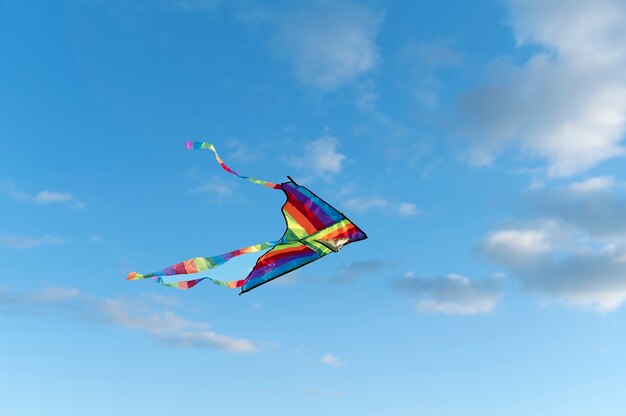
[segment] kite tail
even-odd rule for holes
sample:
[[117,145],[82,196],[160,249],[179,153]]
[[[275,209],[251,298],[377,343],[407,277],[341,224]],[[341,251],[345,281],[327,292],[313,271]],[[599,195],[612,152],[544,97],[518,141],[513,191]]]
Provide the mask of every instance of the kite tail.
[[164,281],[162,277],[158,276],[151,278],[157,283],[162,285],[167,286],[181,290],[185,290],[189,289],[193,287],[202,281],[207,280],[211,281],[215,284],[229,288],[238,288],[244,285],[245,279],[238,280],[232,281],[221,281],[207,277],[202,278],[183,281],[171,282],[169,283]]
[[281,185],[270,182],[257,179],[251,177],[245,176],[240,175],[227,166],[222,160],[219,156],[214,146],[208,142],[192,141],[187,141],[186,144],[187,149],[191,149],[198,150],[207,149],[213,151],[215,155],[217,161],[221,166],[224,170],[241,178],[249,181],[256,184],[268,187],[274,189],[281,189]]
[[[127,280],[137,280],[147,278],[152,278],[158,283],[170,285],[183,282],[167,283],[163,282],[162,276],[169,276],[202,272],[211,269],[215,268],[240,255],[252,253],[264,250],[275,246],[281,243],[283,239],[274,241],[266,242],[234,250],[230,252],[216,256],[208,257],[198,257],[181,262],[158,271],[147,274],[140,274],[134,271],[128,274]],[[183,287],[177,287],[181,289],[188,289],[204,279],[214,280],[209,278],[203,278],[187,281],[190,286],[182,288]]]

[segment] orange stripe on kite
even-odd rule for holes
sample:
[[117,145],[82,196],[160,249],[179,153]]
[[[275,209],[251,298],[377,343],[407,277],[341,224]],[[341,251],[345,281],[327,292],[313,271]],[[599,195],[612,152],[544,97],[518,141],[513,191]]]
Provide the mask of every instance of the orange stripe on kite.
[[356,228],[353,223],[348,223],[347,225],[336,230],[326,235],[319,239],[325,240],[338,239],[336,238],[348,237],[350,232],[351,232]]
[[302,252],[310,251],[310,248],[303,244],[294,247],[278,248],[271,250],[259,259],[258,265],[264,265],[268,262],[274,261],[279,259],[293,255],[296,255]]
[[313,234],[319,230],[308,220],[306,216],[294,206],[291,202],[287,201],[283,209],[309,234]]

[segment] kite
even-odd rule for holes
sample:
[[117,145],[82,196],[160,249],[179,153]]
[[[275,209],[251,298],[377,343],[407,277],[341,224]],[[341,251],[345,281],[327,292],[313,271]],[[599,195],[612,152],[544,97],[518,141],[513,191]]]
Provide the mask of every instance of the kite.
[[[217,161],[225,171],[256,184],[282,191],[287,199],[282,208],[282,213],[286,222],[287,229],[280,239],[261,243],[231,251],[217,256],[193,258],[155,272],[147,274],[132,272],[128,275],[127,280],[135,280],[149,278],[160,284],[183,290],[191,288],[206,279],[216,284],[230,288],[240,288],[242,294],[332,253],[338,252],[341,248],[350,243],[366,239],[367,235],[344,215],[305,187],[297,184],[292,178],[288,176],[289,181],[278,184],[240,175],[227,166],[222,160],[212,144],[205,142],[191,142],[186,143],[187,149],[210,150],[214,153]],[[254,267],[244,279],[224,282],[208,277],[170,282],[166,280],[169,276],[192,274],[215,268],[238,256],[261,251],[270,249],[259,257]]]

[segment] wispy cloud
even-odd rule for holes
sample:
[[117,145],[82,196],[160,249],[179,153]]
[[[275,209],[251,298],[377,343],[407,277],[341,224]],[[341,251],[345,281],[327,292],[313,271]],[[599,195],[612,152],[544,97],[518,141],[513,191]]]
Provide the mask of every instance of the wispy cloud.
[[145,313],[143,304],[138,307],[125,299],[107,299],[96,302],[96,310],[112,324],[129,329],[138,329],[161,341],[171,344],[184,346],[217,348],[224,351],[240,353],[249,353],[257,351],[257,346],[249,340],[221,334],[211,331],[206,323],[187,319],[182,317],[171,311]]
[[233,185],[226,184],[222,181],[215,178],[210,179],[201,185],[189,191],[189,193],[194,194],[207,194],[213,198],[209,199],[214,202],[220,202],[229,197],[233,196]]
[[464,118],[463,130],[471,139],[471,159],[476,164],[489,164],[500,152],[517,145],[530,156],[542,158],[548,161],[547,176],[562,177],[582,172],[604,160],[625,154],[621,144],[626,128],[626,50],[623,40],[626,36],[626,3],[619,0],[556,0],[548,2],[540,0],[510,0],[511,19],[518,46],[534,45],[541,48],[520,66],[506,58],[496,59],[485,76],[489,80],[485,84],[463,94],[459,99],[459,109]]
[[385,263],[381,262],[382,261],[371,259],[373,260],[362,260],[353,262],[341,267],[336,274],[331,277],[331,281],[340,283],[344,283],[364,275],[379,272],[385,268]]
[[402,217],[408,217],[420,214],[420,211],[415,204],[406,202],[398,203],[393,203],[381,197],[369,196],[371,197],[358,197],[350,198],[344,201],[343,204],[347,209],[358,212],[369,212],[374,211],[398,215]]
[[31,292],[25,296],[24,300],[36,303],[56,302],[60,302],[80,297],[81,295],[79,290],[75,288],[55,287],[50,287]]
[[601,176],[597,177],[592,177],[582,181],[572,183],[569,187],[570,190],[577,193],[585,193],[606,191],[610,190],[616,186],[616,182],[614,177],[610,176]]
[[411,203],[403,202],[404,203],[399,203],[396,208],[399,215],[405,217],[416,215],[420,213],[419,209],[415,205]]
[[262,157],[259,153],[257,148],[246,145],[238,139],[231,139],[228,141],[229,153],[229,159],[247,163],[257,160]]
[[18,190],[12,181],[8,180],[2,182],[2,189],[6,195],[17,201],[30,202],[43,205],[46,204],[62,204],[74,209],[83,209],[86,207],[85,203],[77,199],[72,193],[66,192],[56,192],[45,190],[39,192],[35,194],[31,194]]
[[293,166],[300,169],[305,168],[308,174],[314,177],[319,177],[326,178],[339,173],[342,169],[346,156],[338,151],[340,144],[338,139],[332,136],[324,136],[317,139],[306,143],[300,156],[288,158],[289,163]]
[[327,90],[332,90],[349,81],[374,69],[379,59],[375,42],[375,38],[382,20],[382,14],[362,5],[347,1],[315,1],[301,4],[296,8],[277,14],[279,31],[272,42],[282,56],[291,61],[296,75],[301,82]]
[[453,274],[446,276],[426,278],[420,278],[410,272],[401,277],[391,280],[391,287],[396,290],[409,295],[417,295],[418,299],[415,308],[418,313],[437,313],[453,315],[473,315],[489,313],[495,309],[502,296],[499,280],[494,278],[483,280],[472,280],[466,277]]
[[190,320],[163,308],[175,306],[175,302],[169,301],[163,296],[142,296],[131,299],[124,297],[109,299],[99,299],[82,294],[77,288],[59,288],[47,288],[21,295],[0,291],[0,305],[5,311],[17,313],[40,314],[61,313],[73,318],[92,320],[123,328],[141,331],[159,341],[167,344],[203,348],[212,348],[234,353],[254,353],[260,348],[250,340],[217,333],[211,330],[205,322]]
[[432,69],[455,66],[460,65],[465,58],[465,54],[453,48],[450,40],[442,39],[436,39],[431,41],[425,41],[411,40],[400,50],[398,58],[401,64],[413,66],[419,69],[423,68]]
[[219,8],[222,4],[222,0],[161,0],[160,2],[161,6],[165,9],[176,10],[184,12],[200,12],[213,11]]
[[324,355],[323,355],[320,361],[322,364],[334,367],[341,367],[346,365],[347,363],[343,360],[336,356],[331,354],[326,354]]
[[[463,53],[452,48],[450,40],[438,39],[429,41],[422,41],[412,40],[400,49],[397,60],[401,67],[408,70],[405,82],[411,86],[409,90],[416,103],[426,111],[434,110],[440,107],[446,84],[440,78],[440,73],[442,69],[460,65],[466,57]],[[404,155],[407,151],[406,146],[402,146],[401,150]]]
[[305,392],[305,396],[312,397],[318,397],[331,398],[335,399],[344,397],[345,395],[346,394],[342,391],[338,390],[324,390],[314,389],[310,389]]
[[18,249],[29,249],[38,247],[44,245],[51,245],[56,246],[65,244],[68,241],[63,238],[47,235],[40,237],[34,237],[22,235],[12,235],[0,234],[0,246]]

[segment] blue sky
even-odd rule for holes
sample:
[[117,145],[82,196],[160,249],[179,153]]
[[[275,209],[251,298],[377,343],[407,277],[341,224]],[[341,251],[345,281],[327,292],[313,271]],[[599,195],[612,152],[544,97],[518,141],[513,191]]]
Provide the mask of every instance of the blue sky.
[[[626,126],[626,6],[620,0],[533,0],[409,2],[355,1],[264,2],[205,0],[125,1],[78,0],[62,2],[3,2],[0,6],[0,208],[0,324],[3,329],[0,382],[2,415],[218,414],[379,415],[624,415],[626,407],[622,389],[626,343],[626,170],[622,167]],[[277,182],[290,175],[347,214],[370,238],[244,295],[205,283],[184,292],[125,278],[129,271],[149,272],[191,257],[213,255],[282,236],[281,195],[222,172],[209,153],[186,151],[185,140],[212,141],[227,164],[242,174]],[[213,277],[235,279],[246,275],[256,259],[243,256],[214,271]]]

